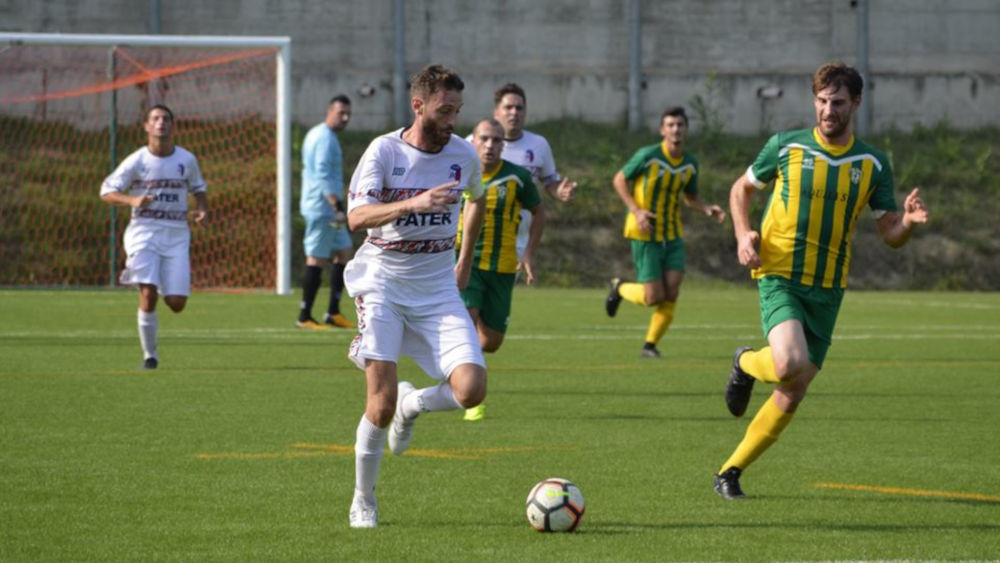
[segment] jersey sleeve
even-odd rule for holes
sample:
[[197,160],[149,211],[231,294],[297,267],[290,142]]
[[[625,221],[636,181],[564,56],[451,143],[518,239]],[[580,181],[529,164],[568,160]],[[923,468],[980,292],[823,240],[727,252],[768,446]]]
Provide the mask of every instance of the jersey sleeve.
[[747,170],[746,174],[749,180],[759,189],[763,189],[770,182],[776,178],[777,174],[779,158],[780,142],[779,133],[771,136],[753,163]]
[[550,146],[546,139],[542,138],[540,146],[543,153],[541,160],[541,165],[538,174],[540,181],[546,185],[551,182],[561,180],[561,176],[558,174],[552,151]]
[[352,176],[348,197],[348,211],[367,204],[381,203],[380,196],[386,178],[384,161],[391,155],[385,154],[384,144],[379,138],[371,143],[362,156]]
[[482,183],[482,171],[477,155],[473,160],[469,170],[469,176],[467,185],[463,193],[464,198],[470,200],[478,200],[485,194],[485,187]]
[[106,177],[101,186],[100,193],[101,196],[114,192],[127,192],[132,184],[138,177],[137,163],[138,159],[137,153],[133,153],[121,162],[111,174]]
[[688,195],[694,196],[698,196],[698,193],[699,164],[696,159],[691,158],[691,163],[693,167],[690,179],[684,188],[684,193]]
[[882,164],[881,170],[877,171],[873,180],[872,194],[869,200],[869,207],[877,213],[889,211],[897,211],[897,206],[894,195],[894,184],[891,166],[888,160],[884,155],[878,154],[877,156]]
[[632,180],[642,172],[648,158],[649,147],[644,147],[636,152],[626,163],[621,170],[627,180]]
[[207,191],[207,185],[203,178],[197,158],[192,155],[188,181],[189,183],[189,192],[193,194],[204,193]]
[[538,188],[533,181],[530,174],[527,170],[518,170],[518,176],[522,182],[522,187],[518,192],[517,196],[521,203],[523,209],[530,210],[541,204],[541,199]]

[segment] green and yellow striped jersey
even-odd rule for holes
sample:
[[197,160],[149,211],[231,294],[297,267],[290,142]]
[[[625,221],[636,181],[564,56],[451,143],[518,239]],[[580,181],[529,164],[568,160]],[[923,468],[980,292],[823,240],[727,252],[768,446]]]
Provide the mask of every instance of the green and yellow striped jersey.
[[866,204],[876,211],[896,211],[891,166],[884,154],[852,136],[844,147],[825,144],[813,128],[775,134],[768,141],[747,172],[748,179],[761,189],[774,179],[774,188],[764,211],[759,255],[763,265],[751,272],[755,279],[770,275],[776,275],[807,286],[846,288],[851,253],[850,242],[858,215]]
[[665,141],[659,144],[647,146],[638,150],[621,170],[627,181],[631,182],[633,199],[640,208],[652,211],[656,216],[649,233],[640,232],[636,217],[630,211],[627,215],[623,232],[625,237],[634,240],[660,242],[682,238],[683,234],[681,215],[682,192],[692,195],[697,195],[698,162],[692,155],[685,153],[675,159],[670,156]]
[[[521,209],[532,209],[541,204],[540,196],[528,170],[505,160],[493,174],[483,174],[482,182],[485,193],[485,208],[482,229],[475,246],[473,266],[479,269],[504,273],[515,273],[517,266],[516,238]],[[456,243],[460,248],[461,237]]]

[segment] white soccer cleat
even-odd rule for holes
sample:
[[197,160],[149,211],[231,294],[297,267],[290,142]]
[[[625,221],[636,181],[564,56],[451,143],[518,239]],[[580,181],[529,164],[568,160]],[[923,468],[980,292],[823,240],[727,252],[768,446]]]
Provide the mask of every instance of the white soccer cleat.
[[361,494],[355,494],[350,510],[350,527],[356,529],[376,528],[378,525],[378,514],[377,503],[373,498],[371,503],[367,502]]
[[388,437],[388,442],[391,452],[395,455],[402,455],[409,447],[412,440],[413,426],[416,417],[406,420],[402,413],[402,404],[405,397],[415,391],[415,387],[410,383],[406,381],[402,381],[398,383],[396,409],[390,427]]

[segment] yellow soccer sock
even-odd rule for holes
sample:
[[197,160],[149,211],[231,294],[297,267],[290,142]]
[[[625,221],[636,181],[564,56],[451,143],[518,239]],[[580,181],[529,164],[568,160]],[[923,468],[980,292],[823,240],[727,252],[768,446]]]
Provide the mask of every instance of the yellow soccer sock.
[[632,303],[645,306],[645,289],[643,284],[632,282],[628,282],[626,283],[621,283],[618,288],[619,295],[626,300]]
[[739,362],[740,368],[747,374],[759,381],[770,383],[779,383],[780,381],[776,373],[771,349],[769,346],[758,350],[749,350],[740,355]]
[[674,314],[675,302],[666,301],[661,303],[651,316],[650,322],[645,341],[648,343],[656,344],[662,337],[668,329],[672,321]]
[[779,409],[772,396],[763,405],[749,425],[742,441],[731,456],[723,465],[719,472],[720,474],[731,466],[744,470],[752,463],[777,440],[779,436],[792,419],[794,412],[785,412]]

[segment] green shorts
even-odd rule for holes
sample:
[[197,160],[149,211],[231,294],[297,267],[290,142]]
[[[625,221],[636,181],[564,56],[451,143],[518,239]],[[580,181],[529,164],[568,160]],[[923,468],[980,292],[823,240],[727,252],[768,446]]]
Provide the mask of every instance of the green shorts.
[[794,319],[802,324],[806,337],[810,362],[821,368],[827,352],[831,344],[834,328],[844,293],[842,288],[826,288],[797,284],[778,276],[767,276],[758,281],[762,328],[765,338],[774,327],[783,322]]
[[472,268],[468,286],[460,293],[467,308],[479,310],[480,317],[485,324],[492,329],[502,333],[506,332],[510,314],[512,301],[512,295],[516,274],[501,273]]
[[676,239],[672,241],[657,242],[630,240],[633,261],[636,269],[636,282],[644,283],[662,279],[666,270],[685,271],[686,254],[683,239]]

